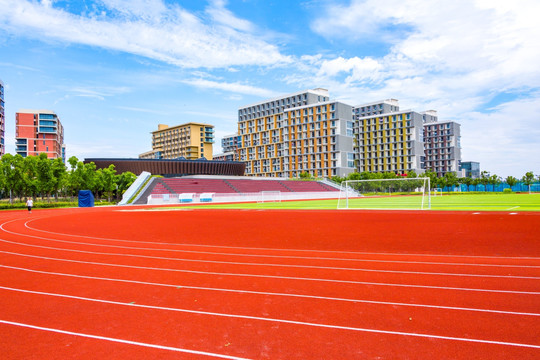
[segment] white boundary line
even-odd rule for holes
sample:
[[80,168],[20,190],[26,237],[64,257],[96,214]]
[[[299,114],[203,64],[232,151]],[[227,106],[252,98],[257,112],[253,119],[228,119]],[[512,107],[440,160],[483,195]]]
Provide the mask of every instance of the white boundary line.
[[331,267],[308,265],[285,264],[265,263],[251,263],[226,261],[208,260],[192,259],[174,258],[153,256],[121,253],[109,253],[70,249],[36,245],[5,240],[0,238],[0,242],[8,243],[18,245],[34,248],[39,248],[58,251],[72,252],[86,254],[110,256],[127,257],[162,260],[197,263],[202,263],[221,264],[247,266],[280,267],[326,270],[354,271],[359,272],[387,273],[398,274],[428,275],[443,276],[473,277],[488,278],[503,278],[520,279],[539,280],[540,277],[528,276],[506,275],[478,274],[456,273],[433,272],[394,270],[355,268]]
[[207,352],[192,350],[160,345],[139,342],[121,339],[102,336],[80,333],[69,331],[38,326],[16,322],[9,321],[0,319],[0,323],[15,326],[23,327],[38,330],[68,335],[107,341],[151,348],[193,354],[225,359],[242,360],[248,360],[245,358],[236,357]]
[[[89,243],[56,239],[52,238],[38,236],[15,232],[8,230],[4,228],[5,223],[0,225],[0,229],[10,234],[51,241],[72,244],[84,245],[100,247],[106,247],[135,250],[160,251],[187,253],[203,254],[210,255],[223,255],[244,257],[269,258],[297,259],[316,260],[329,260],[357,262],[386,263],[413,264],[460,266],[491,267],[516,268],[540,268],[540,265],[518,265],[496,264],[461,263],[439,262],[414,261],[394,260],[355,259],[319,257],[291,256],[277,255],[255,254],[229,253],[212,252],[176,249],[166,249],[138,247],[103,244]],[[108,239],[93,237],[96,240],[110,240]],[[25,227],[34,230],[33,228],[27,226],[25,222]],[[74,237],[78,237],[78,235],[70,235]],[[292,267],[299,265],[290,265]],[[185,261],[191,261],[186,259]],[[319,268],[314,266],[314,268]]]
[[254,278],[264,278],[306,281],[340,283],[366,285],[388,286],[399,287],[422,288],[448,290],[471,291],[497,293],[524,294],[533,295],[540,295],[540,292],[515,291],[509,290],[483,289],[434,286],[405,284],[381,283],[346,280],[328,279],[296,277],[269,275],[233,273],[213,272],[165,268],[138,266],[84,261],[40,256],[4,251],[0,251],[2,253],[18,256],[25,257],[56,261],[68,262],[93,265],[104,266],[149,270],[163,271],[209,275],[232,276]]
[[[392,256],[407,256],[430,257],[441,257],[483,259],[507,259],[530,260],[540,260],[540,257],[500,256],[487,256],[467,255],[451,254],[453,255],[439,254],[400,253],[359,252],[349,251],[318,250],[316,249],[284,249],[268,248],[246,247],[215,245],[176,243],[141,241],[137,241],[121,239],[107,238],[103,238],[90,236],[69,234],[37,229],[28,225],[31,222],[53,216],[45,216],[40,218],[36,218],[25,223],[25,227],[35,231],[48,233],[55,235],[61,235],[71,237],[85,238],[109,241],[136,243],[142,243],[158,245],[167,245],[192,247],[215,248],[247,250],[279,251],[301,252],[319,252],[335,254],[371,255]],[[8,222],[10,222],[22,219],[16,219]]]
[[[193,310],[134,304],[80,297],[59,294],[38,292],[0,287],[1,289],[41,295],[59,297],[79,300],[117,305],[144,308],[158,310],[181,312],[192,314],[213,316],[251,320],[269,322],[274,322],[287,324],[343,330],[392,335],[396,335],[418,337],[436,339],[460,341],[478,343],[501,345],[531,348],[540,349],[540,345],[516,343],[512,342],[504,342],[488,340],[455,337],[427,334],[374,329],[344,326],[324,324],[290,320],[270,318],[242,315],[237,315]],[[0,322],[9,323],[5,321],[0,320]]]
[[344,298],[330,297],[311,295],[284,293],[268,292],[234,289],[216,288],[159,283],[122,279],[97,277],[91,276],[63,273],[42,271],[38,270],[9,266],[0,265],[0,268],[4,268],[13,270],[29,272],[48,275],[70,277],[102,281],[107,281],[134,284],[163,287],[182,289],[224,292],[270,296],[299,298],[360,303],[397,306],[427,308],[462,311],[481,312],[525,316],[540,316],[540,313],[519,312],[499,310],[471,308],[421,304],[368,300]]

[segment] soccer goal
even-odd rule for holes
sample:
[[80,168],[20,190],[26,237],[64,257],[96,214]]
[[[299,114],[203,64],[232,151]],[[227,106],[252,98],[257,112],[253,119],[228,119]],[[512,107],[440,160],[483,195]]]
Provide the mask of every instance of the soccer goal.
[[393,179],[349,180],[342,182],[337,207],[339,209],[413,209],[422,210],[431,208],[430,182],[430,178],[397,178]]
[[279,191],[261,191],[259,195],[259,203],[272,202],[281,202],[281,192]]

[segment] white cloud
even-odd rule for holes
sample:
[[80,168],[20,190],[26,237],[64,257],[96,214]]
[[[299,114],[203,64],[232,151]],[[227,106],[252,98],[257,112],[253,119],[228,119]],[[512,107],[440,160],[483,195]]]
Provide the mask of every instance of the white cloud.
[[225,10],[223,3],[217,2],[209,9],[216,22],[205,23],[205,20],[175,5],[167,5],[159,0],[138,0],[133,2],[125,0],[101,0],[106,8],[90,16],[74,14],[54,7],[54,4],[43,4],[25,0],[0,0],[0,28],[10,33],[36,38],[88,45],[127,52],[162,61],[182,67],[193,68],[211,68],[249,65],[264,66],[288,63],[292,59],[281,54],[277,47],[245,31],[237,31],[250,29],[249,23],[241,21]]
[[203,79],[187,79],[180,82],[187,84],[200,88],[209,89],[222,90],[235,93],[242,94],[259,96],[264,97],[270,97],[278,95],[273,91],[266,89],[243,84],[237,82],[233,83],[225,82],[221,82]]

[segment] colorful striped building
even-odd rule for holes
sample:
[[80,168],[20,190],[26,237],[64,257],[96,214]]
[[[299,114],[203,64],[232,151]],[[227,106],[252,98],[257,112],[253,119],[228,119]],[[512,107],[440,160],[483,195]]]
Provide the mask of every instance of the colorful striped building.
[[263,101],[240,108],[238,114],[238,134],[241,140],[239,146],[239,160],[246,163],[246,175],[277,177],[297,177],[304,172],[317,177],[343,176],[354,171],[352,107],[338,101],[330,101],[327,90],[319,88],[291,94]]

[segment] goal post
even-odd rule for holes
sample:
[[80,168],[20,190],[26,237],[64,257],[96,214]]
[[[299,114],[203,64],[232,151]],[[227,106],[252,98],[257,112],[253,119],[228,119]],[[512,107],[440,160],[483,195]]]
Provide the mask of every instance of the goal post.
[[259,194],[259,203],[272,202],[281,202],[281,192],[279,191],[261,191]]
[[419,178],[405,178],[383,179],[355,180],[347,180],[341,183],[337,207],[339,209],[391,209],[422,210],[431,208],[430,178],[425,177]]

